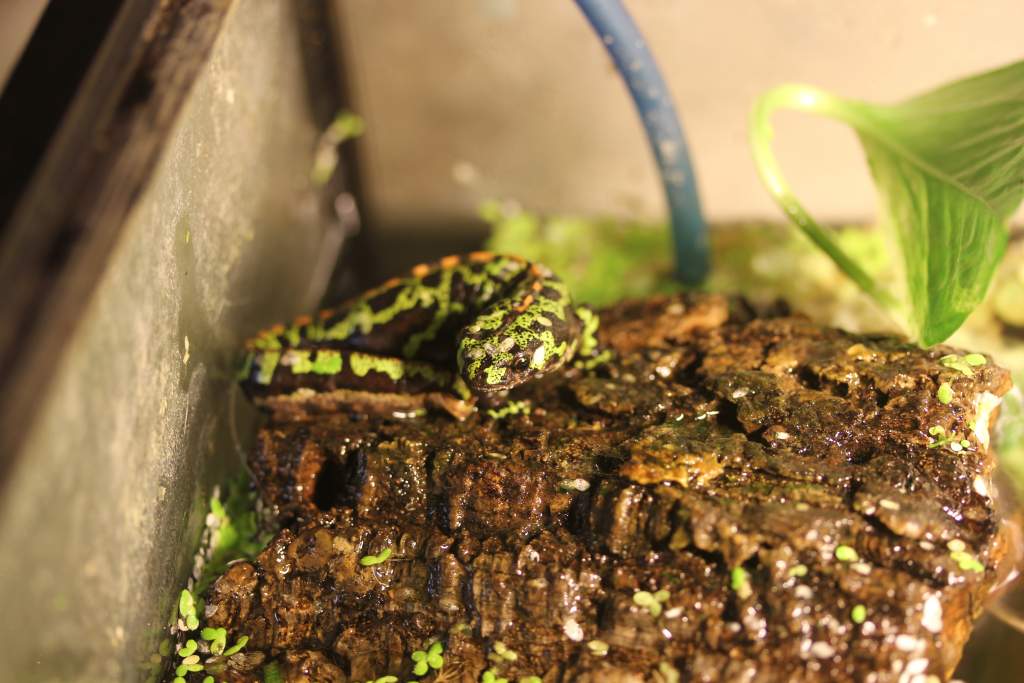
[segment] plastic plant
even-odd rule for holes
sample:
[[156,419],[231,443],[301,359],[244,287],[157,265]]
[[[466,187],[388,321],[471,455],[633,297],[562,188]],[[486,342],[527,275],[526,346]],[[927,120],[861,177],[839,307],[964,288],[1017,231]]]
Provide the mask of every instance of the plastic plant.
[[[757,101],[750,124],[754,160],[769,192],[793,222],[872,298],[902,319],[920,344],[927,347],[946,340],[982,301],[1007,245],[1007,221],[1024,196],[1024,62],[1020,62],[962,80],[894,105],[878,105],[839,97],[807,85],[784,85],[768,92]],[[857,260],[844,251],[831,233],[816,222],[793,195],[771,150],[772,137],[771,114],[785,108],[815,113],[841,121],[855,129],[864,150],[881,201],[880,224],[893,233],[900,248],[905,279],[905,300],[870,276]]]

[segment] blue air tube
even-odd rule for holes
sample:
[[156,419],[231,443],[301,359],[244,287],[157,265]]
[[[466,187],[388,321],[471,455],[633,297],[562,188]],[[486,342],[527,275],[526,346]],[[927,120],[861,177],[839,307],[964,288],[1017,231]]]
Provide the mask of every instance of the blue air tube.
[[674,244],[677,275],[687,285],[699,285],[707,275],[709,267],[709,251],[706,225],[702,215],[694,173],[682,129],[666,85],[641,33],[619,0],[575,0],[606,48],[628,87],[642,121],[659,170],[666,195]]

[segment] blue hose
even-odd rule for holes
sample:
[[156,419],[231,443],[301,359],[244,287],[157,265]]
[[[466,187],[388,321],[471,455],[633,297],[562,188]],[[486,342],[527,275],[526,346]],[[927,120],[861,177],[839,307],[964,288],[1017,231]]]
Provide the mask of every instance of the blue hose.
[[651,148],[657,161],[668,204],[674,244],[677,275],[686,285],[698,285],[706,278],[709,268],[709,251],[706,225],[702,215],[696,184],[696,178],[680,123],[666,85],[641,33],[619,0],[575,0],[607,49],[628,87],[646,131]]

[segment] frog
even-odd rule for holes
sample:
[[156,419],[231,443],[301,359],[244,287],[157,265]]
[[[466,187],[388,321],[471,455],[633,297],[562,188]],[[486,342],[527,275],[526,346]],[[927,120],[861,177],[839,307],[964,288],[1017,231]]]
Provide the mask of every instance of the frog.
[[343,304],[264,329],[245,342],[239,380],[243,390],[257,405],[277,413],[305,414],[346,409],[390,413],[400,416],[416,415],[437,407],[462,420],[475,412],[478,401],[500,406],[511,390],[555,372],[574,362],[591,367],[599,356],[597,336],[599,316],[588,307],[575,304],[566,284],[547,266],[516,256],[479,251],[449,256],[413,267],[405,276],[392,278]]

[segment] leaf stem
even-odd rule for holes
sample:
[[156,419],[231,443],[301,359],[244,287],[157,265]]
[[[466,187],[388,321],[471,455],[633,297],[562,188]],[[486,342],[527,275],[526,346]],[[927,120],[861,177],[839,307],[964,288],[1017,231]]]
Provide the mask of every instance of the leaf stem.
[[823,114],[849,122],[852,117],[842,109],[851,105],[823,91],[805,85],[783,85],[767,92],[756,103],[751,117],[750,134],[754,160],[762,180],[775,201],[791,220],[820,248],[833,260],[835,264],[863,290],[884,308],[894,311],[900,307],[897,301],[888,291],[881,288],[867,272],[841,248],[831,235],[814,220],[796,198],[785,179],[771,147],[774,133],[769,117],[778,109],[786,108]]

